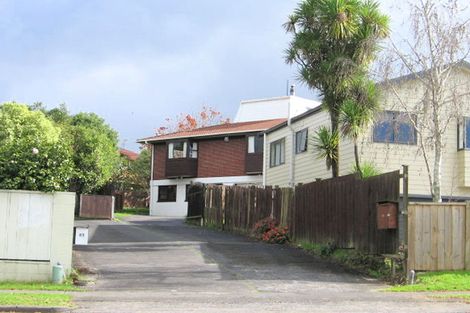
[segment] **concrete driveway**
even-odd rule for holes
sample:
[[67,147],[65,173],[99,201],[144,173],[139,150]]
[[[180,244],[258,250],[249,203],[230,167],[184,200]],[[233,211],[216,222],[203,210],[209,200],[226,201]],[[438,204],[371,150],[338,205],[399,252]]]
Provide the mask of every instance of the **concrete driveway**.
[[104,221],[80,221],[90,225],[90,245],[75,248],[79,261],[99,271],[93,292],[79,293],[74,298],[78,308],[75,312],[470,312],[470,306],[455,302],[439,302],[420,294],[406,294],[388,293],[379,291],[384,285],[347,272],[294,248],[257,242],[241,236],[185,225],[181,220],[163,219],[148,217],[135,217],[123,223]]

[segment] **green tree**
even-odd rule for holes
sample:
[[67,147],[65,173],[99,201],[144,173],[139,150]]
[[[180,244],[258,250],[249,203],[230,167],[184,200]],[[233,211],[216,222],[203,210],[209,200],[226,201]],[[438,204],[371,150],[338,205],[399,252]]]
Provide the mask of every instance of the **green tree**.
[[338,131],[334,131],[330,129],[325,126],[321,126],[315,133],[313,137],[313,146],[317,152],[318,158],[326,160],[326,165],[328,170],[330,169],[333,163],[333,160],[337,160],[338,157],[337,154],[339,142],[339,135]]
[[355,166],[358,173],[362,176],[362,174],[358,149],[358,141],[360,137],[368,128],[372,122],[379,108],[379,97],[377,88],[374,82],[367,80],[360,80],[354,83],[352,95],[356,96],[348,99],[344,102],[340,108],[340,113],[339,120],[341,127],[341,133],[352,141],[354,146]]
[[14,103],[5,103],[0,106],[0,153],[0,189],[18,189],[48,191],[61,191],[67,189],[73,166],[71,159],[71,148],[69,144],[60,140],[62,132],[60,128],[56,126],[40,111],[31,111],[26,105]]
[[[379,41],[389,35],[388,17],[380,13],[377,2],[366,0],[305,0],[299,4],[284,26],[287,32],[293,36],[286,53],[286,62],[290,64],[297,64],[299,69],[299,79],[312,89],[318,90],[323,98],[322,105],[329,112],[333,134],[339,130],[339,123],[340,109],[343,103],[350,98],[352,85],[358,77],[364,77],[379,48]],[[332,173],[335,178],[339,173],[339,144],[334,155],[336,159],[332,159]]]
[[70,124],[66,127],[69,129],[72,139],[74,171],[70,190],[81,193],[89,193],[100,188],[110,180],[118,168],[119,163],[118,142],[118,137],[116,132],[100,117],[93,113],[80,113],[71,117]]

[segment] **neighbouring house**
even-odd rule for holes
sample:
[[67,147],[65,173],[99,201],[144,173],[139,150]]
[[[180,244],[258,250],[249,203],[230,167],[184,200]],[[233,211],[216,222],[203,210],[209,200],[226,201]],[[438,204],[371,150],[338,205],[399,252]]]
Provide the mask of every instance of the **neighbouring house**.
[[233,122],[241,122],[272,119],[281,118],[294,117],[312,108],[319,106],[319,102],[304,98],[295,96],[294,86],[291,86],[290,96],[288,96],[267,98],[241,101]]
[[[420,117],[410,113],[412,108],[422,99],[425,90],[416,75],[408,75],[394,79],[390,83],[394,85],[393,91],[384,84],[380,84],[383,96],[382,111],[376,118],[374,123],[360,139],[359,150],[361,163],[370,163],[382,172],[398,170],[403,165],[409,165],[409,193],[411,198],[424,200],[431,198],[430,185],[425,162],[419,146],[420,137],[412,120]],[[321,125],[330,126],[329,114],[318,106],[266,131],[264,185],[292,186],[298,184],[331,177],[331,170],[327,169],[325,160],[317,157],[318,151],[314,150],[312,140],[313,134]],[[451,120],[443,137],[445,145],[442,164],[442,191],[443,199],[470,199],[470,95],[466,89],[470,80],[470,66],[466,63],[454,71],[449,80],[455,88],[451,88],[453,93],[457,89],[463,103],[463,109],[460,115]],[[355,161],[352,141],[342,138],[339,149],[339,175],[352,174]],[[449,93],[448,97],[456,96]]]
[[121,156],[126,158],[130,161],[136,161],[139,156],[139,154],[133,151],[128,150],[120,147],[119,152]]
[[289,96],[259,100],[242,101],[235,122],[206,127],[145,138],[137,141],[152,146],[152,157],[150,191],[150,215],[165,216],[187,216],[187,192],[189,184],[196,183],[234,185],[262,184],[263,170],[264,131],[285,121],[289,114],[301,113],[312,107],[319,106],[318,102],[301,98],[293,95]]

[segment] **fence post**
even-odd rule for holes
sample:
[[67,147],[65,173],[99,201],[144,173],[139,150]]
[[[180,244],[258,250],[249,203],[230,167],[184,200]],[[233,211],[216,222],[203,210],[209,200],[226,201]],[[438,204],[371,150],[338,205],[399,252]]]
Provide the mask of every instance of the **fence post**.
[[403,266],[404,273],[408,272],[407,266],[408,260],[408,202],[408,181],[409,177],[408,172],[408,165],[402,165],[403,171],[401,177],[403,180],[403,197],[401,203],[401,207],[400,214],[402,215],[403,225],[401,225],[403,228],[403,241],[400,245],[403,250],[404,255],[404,259]]
[[221,196],[222,221],[222,230],[226,229],[225,228],[226,220],[225,208],[226,208],[225,198],[226,190],[225,185],[222,185]]
[[466,201],[465,218],[465,252],[464,250],[465,256],[464,255],[465,268],[466,270],[470,269],[470,201]]

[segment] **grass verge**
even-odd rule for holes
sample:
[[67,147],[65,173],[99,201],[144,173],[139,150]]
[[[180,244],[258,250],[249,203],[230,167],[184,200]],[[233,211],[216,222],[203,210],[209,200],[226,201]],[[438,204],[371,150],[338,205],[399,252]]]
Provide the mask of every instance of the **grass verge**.
[[331,244],[319,244],[308,242],[299,242],[297,246],[313,254],[329,260],[333,262],[341,265],[344,267],[374,278],[385,280],[394,280],[399,279],[396,277],[391,277],[391,262],[385,258],[380,256],[370,255],[365,254],[353,249],[339,249]]
[[120,212],[115,212],[114,217],[117,220],[121,220],[125,217],[131,216],[134,215],[149,215],[149,209],[147,208],[125,208]]
[[387,291],[400,292],[429,291],[470,291],[470,271],[444,271],[440,272],[433,272],[417,273],[417,283],[413,285],[399,285],[388,288]]
[[83,291],[83,289],[73,285],[71,281],[68,281],[62,284],[55,284],[47,282],[11,282],[8,281],[4,282],[0,282],[0,290],[36,290],[59,291]]
[[52,294],[30,293],[0,293],[0,305],[7,306],[27,306],[50,307],[70,307],[72,304],[71,300],[71,296],[66,294]]

